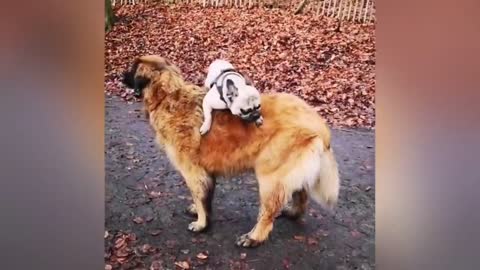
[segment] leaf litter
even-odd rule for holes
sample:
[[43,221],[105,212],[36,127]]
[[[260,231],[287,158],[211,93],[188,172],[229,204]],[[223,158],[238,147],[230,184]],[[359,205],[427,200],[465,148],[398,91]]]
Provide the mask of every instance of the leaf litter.
[[122,72],[131,64],[135,57],[147,54],[159,54],[169,59],[181,69],[187,80],[199,85],[203,84],[208,65],[216,58],[227,58],[242,72],[251,78],[258,89],[263,93],[278,92],[286,92],[294,94],[304,99],[334,127],[352,127],[375,128],[375,42],[374,25],[360,25],[346,22],[342,24],[341,31],[336,31],[337,21],[333,19],[309,15],[295,15],[289,10],[215,8],[202,8],[197,6],[179,5],[168,7],[160,3],[125,5],[113,8],[118,19],[112,30],[105,35],[105,91],[109,94],[116,94],[128,101],[135,101],[131,89],[126,89],[120,82]]

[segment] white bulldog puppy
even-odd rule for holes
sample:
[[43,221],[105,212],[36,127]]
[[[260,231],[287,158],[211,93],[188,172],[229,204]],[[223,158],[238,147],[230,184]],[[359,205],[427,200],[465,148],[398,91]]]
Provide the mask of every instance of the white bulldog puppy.
[[218,59],[210,64],[205,82],[205,85],[209,90],[203,100],[203,105],[204,121],[199,131],[203,135],[209,131],[212,123],[212,111],[215,109],[229,109],[231,113],[239,117],[248,122],[254,122],[258,126],[263,125],[263,118],[260,112],[261,105],[259,92],[246,78],[236,71],[232,64],[225,60]]

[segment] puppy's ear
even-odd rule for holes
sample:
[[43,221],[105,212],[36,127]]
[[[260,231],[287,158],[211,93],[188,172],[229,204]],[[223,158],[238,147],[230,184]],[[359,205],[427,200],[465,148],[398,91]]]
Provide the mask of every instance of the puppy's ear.
[[226,95],[230,102],[232,102],[234,97],[238,96],[238,88],[235,86],[233,81],[229,79],[227,79],[226,82],[227,91]]

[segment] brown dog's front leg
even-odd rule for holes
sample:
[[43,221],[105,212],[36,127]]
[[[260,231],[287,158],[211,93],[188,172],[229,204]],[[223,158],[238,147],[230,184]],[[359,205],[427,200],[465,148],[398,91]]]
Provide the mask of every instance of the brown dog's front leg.
[[[207,210],[207,220],[211,214],[212,210],[212,202],[214,195],[215,186],[216,182],[214,177],[211,177],[211,187],[209,187],[207,192],[207,196],[203,201],[202,199],[202,203]],[[186,213],[194,217],[198,217],[197,210],[195,203],[191,203],[185,210]]]
[[215,179],[206,175],[203,173],[198,174],[189,172],[184,175],[187,185],[190,190],[194,203],[194,207],[190,206],[189,208],[190,212],[196,211],[197,216],[197,220],[189,224],[188,230],[194,232],[199,232],[204,230],[207,228],[209,220],[209,216],[211,212],[211,202],[213,198],[215,185]]

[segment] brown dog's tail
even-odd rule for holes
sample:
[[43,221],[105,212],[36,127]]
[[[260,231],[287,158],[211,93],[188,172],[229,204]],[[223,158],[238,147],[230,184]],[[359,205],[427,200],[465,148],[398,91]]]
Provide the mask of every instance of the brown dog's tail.
[[324,149],[320,154],[320,165],[318,169],[318,176],[314,184],[308,190],[308,192],[312,198],[318,203],[322,205],[325,209],[332,210],[336,206],[340,187],[340,182],[338,168],[334,155],[332,148]]

